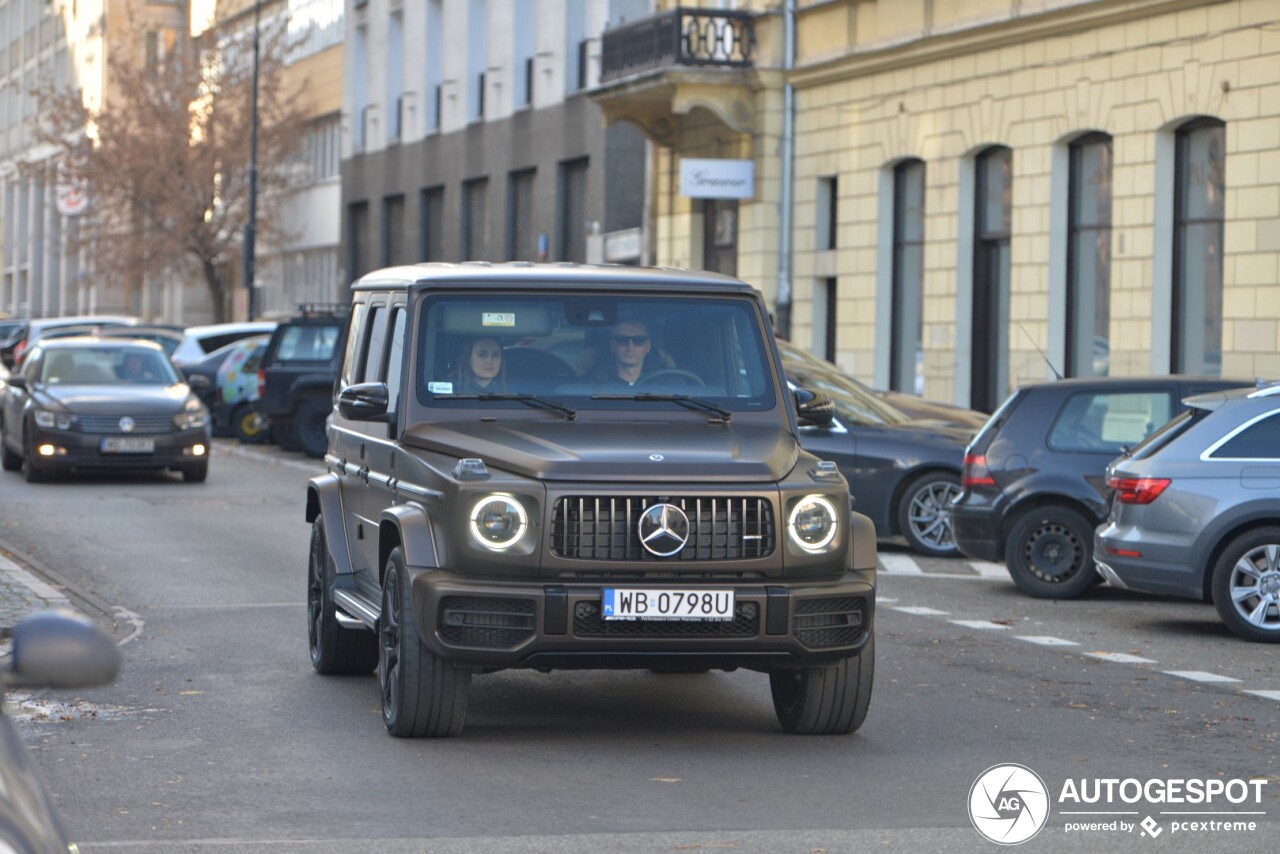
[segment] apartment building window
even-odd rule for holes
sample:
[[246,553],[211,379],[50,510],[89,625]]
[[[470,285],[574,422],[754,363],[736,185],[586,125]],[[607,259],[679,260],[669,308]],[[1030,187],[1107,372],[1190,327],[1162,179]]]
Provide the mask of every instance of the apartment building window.
[[382,256],[384,266],[404,264],[409,260],[405,252],[404,227],[405,198],[402,193],[383,198],[382,232]]
[[923,394],[923,274],[926,167],[923,161],[912,158],[894,167],[893,188],[892,320],[890,358],[890,387],[895,390]]
[[816,216],[815,223],[816,229],[815,250],[820,251],[837,249],[838,193],[838,179],[833,176],[818,179],[816,199]]
[[506,257],[510,260],[533,261],[537,260],[537,234],[534,221],[534,186],[536,173],[534,169],[511,172],[509,178]]
[[462,214],[462,260],[488,260],[487,210],[486,209],[488,182],[487,178],[478,178],[463,183]]
[[1172,339],[1172,371],[1220,376],[1222,358],[1225,185],[1225,123],[1211,118],[1200,118],[1183,125],[1176,133]]
[[487,63],[487,29],[488,21],[486,0],[470,0],[468,8],[468,35],[467,74],[468,119],[477,120],[484,118],[485,74]]
[[288,33],[291,47],[289,57],[291,63],[342,43],[343,35],[344,13],[344,0],[288,0]]
[[145,32],[145,66],[152,75],[154,75],[160,60],[160,45],[159,32],[152,30]]
[[585,87],[587,70],[586,23],[586,0],[565,0],[564,85],[567,96]]
[[837,345],[837,308],[838,304],[837,279],[832,276],[823,280],[823,291],[825,302],[824,356],[827,361],[834,363],[836,359]]
[[428,113],[428,131],[439,131],[442,119],[443,95],[443,13],[442,0],[428,0],[426,8],[426,31],[425,60],[426,78],[423,90],[430,99],[430,109]]
[[384,66],[386,70],[386,87],[385,108],[388,120],[386,130],[388,142],[396,142],[403,138],[404,130],[404,81],[403,77],[404,53],[403,16],[397,12],[389,15],[386,48],[386,56]]
[[348,208],[347,238],[348,248],[348,267],[351,278],[357,278],[370,270],[369,221],[369,207],[366,201],[351,203]]
[[1106,376],[1109,372],[1110,279],[1112,203],[1112,141],[1109,135],[1091,132],[1070,145],[1070,171],[1068,209],[1067,300],[1066,346],[1067,350],[1066,370],[1067,376]]
[[515,76],[513,91],[516,107],[531,106],[533,101],[534,71],[534,57],[536,50],[537,23],[536,18],[536,4],[527,2],[515,4],[514,49],[513,71]]
[[446,260],[444,248],[444,216],[445,188],[441,186],[422,189],[420,196],[420,212],[419,224],[420,256],[422,261],[441,261]]
[[1002,401],[1006,393],[1011,263],[1010,249],[1012,170],[1012,150],[997,145],[982,152],[976,158],[976,205],[971,329],[972,333],[971,364],[971,408],[991,413]]
[[305,128],[288,176],[288,185],[293,188],[299,188],[337,177],[339,173],[340,155],[339,140],[341,128],[340,114],[333,114],[310,122]]
[[352,116],[354,125],[352,142],[355,152],[363,152],[366,148],[368,139],[367,126],[369,109],[368,88],[369,61],[368,52],[368,31],[366,27],[357,27],[355,33],[352,62],[353,76],[351,91]]
[[588,158],[560,163],[558,195],[559,225],[559,260],[582,263],[586,261],[586,248],[587,220],[586,215]]

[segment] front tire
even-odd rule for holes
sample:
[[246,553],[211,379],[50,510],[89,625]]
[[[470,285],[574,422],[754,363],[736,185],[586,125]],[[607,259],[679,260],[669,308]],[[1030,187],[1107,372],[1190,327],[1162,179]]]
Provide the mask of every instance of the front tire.
[[209,466],[207,461],[197,466],[183,469],[182,474],[184,482],[193,483],[203,483],[208,479]]
[[326,675],[364,675],[372,672],[378,663],[377,635],[371,631],[343,628],[337,621],[332,594],[335,574],[333,562],[328,550],[322,514],[313,522],[308,568],[308,634],[311,664],[317,672]]
[[948,557],[959,553],[953,538],[949,502],[961,493],[959,479],[956,475],[944,472],[932,472],[916,479],[904,490],[898,509],[899,528],[912,550],[925,556]]
[[871,698],[874,676],[874,637],[870,637],[859,655],[828,666],[773,671],[769,673],[771,691],[776,714],[781,727],[788,732],[799,734],[840,735],[856,731],[864,722]]
[[1214,605],[1224,623],[1239,637],[1253,642],[1280,643],[1280,527],[1267,526],[1242,533],[1229,542],[1214,566],[1211,584]]
[[302,401],[293,420],[293,438],[296,445],[304,454],[316,458],[323,457],[328,447],[327,419],[332,409],[331,402],[323,398],[313,397]]
[[1050,505],[1032,509],[1021,516],[1011,528],[1005,550],[1006,565],[1015,584],[1024,592],[1036,598],[1067,599],[1079,596],[1102,581],[1093,563],[1093,527],[1080,513],[1063,506]]
[[11,451],[7,446],[3,444],[3,437],[0,435],[0,461],[4,471],[12,472],[19,471],[22,466],[22,455]]
[[21,472],[26,482],[30,484],[40,483],[45,480],[45,475],[44,471],[40,469],[35,461],[34,454],[34,449],[28,444],[20,463]]
[[416,613],[402,549],[396,547],[389,556],[384,573],[379,652],[379,673],[384,723],[389,733],[398,737],[452,737],[462,732],[466,713],[471,673],[434,654],[421,641],[418,635]]

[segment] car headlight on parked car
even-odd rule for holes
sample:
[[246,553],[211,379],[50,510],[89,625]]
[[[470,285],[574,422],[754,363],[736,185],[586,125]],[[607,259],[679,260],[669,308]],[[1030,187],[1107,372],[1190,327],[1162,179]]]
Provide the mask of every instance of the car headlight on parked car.
[[75,417],[68,413],[38,409],[34,410],[34,419],[37,426],[48,429],[70,430],[75,422]]
[[491,550],[500,551],[508,549],[519,541],[528,527],[527,514],[520,502],[510,495],[498,493],[485,496],[474,504],[469,515],[469,526],[472,535],[478,543]]
[[834,505],[827,497],[820,495],[808,495],[799,500],[790,512],[787,529],[792,542],[806,552],[818,552],[827,548],[835,537],[838,530],[838,518]]
[[198,398],[190,397],[184,405],[183,411],[177,414],[174,419],[175,426],[181,430],[195,429],[204,427],[207,422],[206,410]]

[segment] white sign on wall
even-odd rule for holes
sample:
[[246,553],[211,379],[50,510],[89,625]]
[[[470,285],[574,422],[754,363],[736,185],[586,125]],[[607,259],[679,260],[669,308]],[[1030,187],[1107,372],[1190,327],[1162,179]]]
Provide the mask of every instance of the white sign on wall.
[[681,195],[691,198],[732,199],[752,199],[754,186],[754,162],[750,160],[704,159],[682,159],[680,164],[681,174]]

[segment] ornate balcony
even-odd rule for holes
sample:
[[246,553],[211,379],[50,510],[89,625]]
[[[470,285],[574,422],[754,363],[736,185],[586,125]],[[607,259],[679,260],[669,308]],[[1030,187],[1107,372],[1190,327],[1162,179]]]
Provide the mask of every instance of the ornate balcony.
[[715,115],[727,128],[742,133],[752,133],[755,122],[755,91],[760,88],[754,66],[757,52],[756,15],[747,11],[709,8],[678,8],[606,30],[601,39],[600,86],[590,93],[610,123],[623,120],[634,123],[655,142],[665,145],[677,145],[682,117],[700,106]]

